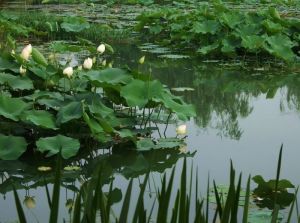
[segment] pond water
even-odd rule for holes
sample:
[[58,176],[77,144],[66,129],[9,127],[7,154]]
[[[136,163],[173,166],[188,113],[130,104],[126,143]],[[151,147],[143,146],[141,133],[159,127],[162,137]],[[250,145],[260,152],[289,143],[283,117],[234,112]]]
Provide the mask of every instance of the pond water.
[[[279,148],[283,144],[283,154],[281,178],[289,179],[294,185],[300,185],[300,179],[298,173],[300,166],[299,160],[300,130],[300,77],[298,71],[280,67],[276,68],[273,64],[249,64],[245,65],[241,62],[205,61],[191,58],[175,59],[162,58],[157,54],[142,51],[134,44],[114,47],[118,50],[114,59],[114,66],[127,66],[137,68],[136,62],[142,55],[146,54],[146,61],[144,65],[139,65],[138,69],[151,73],[165,84],[172,88],[185,87],[189,90],[175,93],[183,96],[186,101],[194,105],[198,116],[187,122],[188,135],[186,141],[189,154],[196,153],[187,159],[189,166],[193,163],[198,169],[203,191],[205,190],[208,175],[219,184],[228,184],[230,161],[231,159],[237,171],[243,173],[243,186],[248,175],[261,175],[266,179],[274,179],[276,175],[276,170]],[[61,208],[60,218],[68,219],[68,212],[64,206],[67,199],[73,199],[72,187],[80,185],[79,179],[90,176],[93,167],[93,163],[104,160],[109,164],[108,173],[115,176],[115,186],[119,188],[124,197],[129,178],[136,177],[135,188],[138,188],[138,176],[144,173],[144,166],[139,163],[146,159],[150,164],[153,160],[153,181],[159,184],[160,172],[169,171],[176,164],[178,169],[182,166],[183,154],[173,154],[172,151],[158,152],[152,154],[145,154],[142,158],[137,154],[118,154],[108,149],[94,154],[97,158],[94,162],[91,156],[82,156],[66,163],[81,163],[83,171],[77,174],[73,173],[65,178],[64,188],[61,189]],[[29,188],[38,188],[29,190],[19,189],[21,200],[26,195],[34,196],[37,206],[33,209],[25,212],[31,222],[44,222],[39,219],[47,219],[49,214],[43,179],[44,175],[36,173],[36,166],[48,164],[53,161],[36,160],[26,160],[10,162],[0,161],[2,179],[0,186],[0,222],[14,222],[17,218],[10,183],[6,179],[13,175],[16,181],[20,178],[28,184]],[[175,136],[175,125],[170,125],[167,130],[167,135]],[[154,196],[150,196],[154,190],[149,189],[149,197],[147,201],[147,205],[151,206]],[[116,213],[120,209],[120,205],[116,203],[115,207]],[[179,185],[179,178],[174,181]],[[53,186],[49,185],[50,192]],[[170,162],[165,162],[168,158]]]

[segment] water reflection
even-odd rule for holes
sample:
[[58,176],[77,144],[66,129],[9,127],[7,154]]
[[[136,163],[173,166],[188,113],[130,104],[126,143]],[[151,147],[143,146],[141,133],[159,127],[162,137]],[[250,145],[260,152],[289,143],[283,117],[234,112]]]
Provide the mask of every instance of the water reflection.
[[194,122],[202,129],[210,128],[218,130],[218,134],[222,137],[228,137],[232,139],[239,140],[243,134],[243,130],[239,124],[239,120],[246,118],[252,113],[254,108],[252,102],[259,97],[264,96],[266,100],[273,99],[277,92],[281,96],[279,108],[281,112],[288,110],[300,111],[300,91],[298,87],[300,83],[300,79],[299,74],[295,71],[283,71],[279,69],[273,69],[267,66],[258,68],[237,66],[227,67],[221,66],[216,63],[204,63],[188,60],[175,61],[169,60],[150,62],[147,69],[151,68],[154,76],[169,86],[174,87],[190,87],[194,89],[193,91],[188,91],[178,94],[183,96],[186,101],[196,106],[197,116]]

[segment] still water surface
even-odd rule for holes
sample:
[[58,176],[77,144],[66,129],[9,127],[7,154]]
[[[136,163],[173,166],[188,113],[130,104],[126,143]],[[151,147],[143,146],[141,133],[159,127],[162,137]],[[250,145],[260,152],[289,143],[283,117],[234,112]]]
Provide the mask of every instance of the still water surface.
[[[213,63],[204,62],[197,59],[183,59],[175,60],[159,58],[155,55],[140,51],[136,46],[128,45],[116,48],[117,54],[114,65],[128,65],[135,68],[137,59],[142,55],[146,53],[146,61],[144,65],[137,68],[147,72],[151,69],[153,76],[172,88],[181,87],[193,88],[193,90],[176,93],[183,96],[187,102],[191,103],[195,106],[198,116],[186,123],[188,127],[187,147],[190,152],[196,152],[193,158],[188,158],[188,163],[198,167],[200,180],[205,191],[206,181],[208,174],[220,184],[228,183],[229,168],[230,160],[232,160],[236,170],[243,172],[244,181],[249,174],[254,175],[260,174],[266,179],[275,178],[277,161],[279,149],[282,143],[284,148],[281,177],[289,180],[296,185],[300,185],[299,171],[300,167],[299,159],[300,155],[300,113],[300,77],[298,72],[266,65],[243,66],[230,63],[221,65],[221,61]],[[125,174],[117,169],[125,166],[129,166],[137,160],[137,156],[132,154],[112,155],[107,154],[98,156],[104,157],[111,166],[115,167],[112,172],[115,176],[115,186],[121,189],[123,197],[130,177],[137,177],[139,173],[130,173],[130,167]],[[37,190],[32,189],[28,191],[19,190],[21,200],[26,195],[35,196],[36,207],[26,213],[30,222],[46,222],[49,214],[44,186],[37,185]],[[12,222],[17,219],[12,193],[7,188],[7,183],[4,177],[0,185],[0,222]],[[14,168],[26,167],[28,172],[32,167],[30,161],[9,163],[0,161],[1,171],[10,170],[10,174],[14,174]],[[66,199],[73,198],[73,193],[69,190],[62,188],[61,205],[60,213],[62,218],[68,219],[68,212],[64,206]],[[170,171],[178,159],[177,165],[179,169],[182,165],[182,159],[174,155],[175,162],[157,169]],[[175,125],[170,125],[166,135],[175,136]],[[158,184],[161,174],[154,170],[153,178]],[[24,178],[31,175],[24,170],[23,175],[18,172]],[[148,198],[147,206],[152,204],[153,196]],[[166,154],[156,154],[157,157],[162,155],[162,160],[166,159]],[[116,212],[120,207],[119,203],[115,207]],[[135,188],[139,187],[136,181]],[[29,180],[28,184],[35,182]],[[179,177],[175,181],[179,183]],[[79,185],[77,180],[75,185]]]

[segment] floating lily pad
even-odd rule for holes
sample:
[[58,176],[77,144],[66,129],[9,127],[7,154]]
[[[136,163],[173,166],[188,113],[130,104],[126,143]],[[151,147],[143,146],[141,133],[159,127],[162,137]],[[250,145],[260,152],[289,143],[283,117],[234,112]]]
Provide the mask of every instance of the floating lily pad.
[[7,160],[15,160],[19,158],[26,150],[27,146],[27,144],[26,140],[22,137],[11,136],[7,136],[0,134],[0,159]]
[[80,145],[79,140],[61,135],[58,135],[53,137],[41,138],[36,142],[37,148],[40,152],[47,152],[47,157],[49,157],[59,153],[61,150],[61,154],[64,159],[67,159],[76,155],[80,147]]

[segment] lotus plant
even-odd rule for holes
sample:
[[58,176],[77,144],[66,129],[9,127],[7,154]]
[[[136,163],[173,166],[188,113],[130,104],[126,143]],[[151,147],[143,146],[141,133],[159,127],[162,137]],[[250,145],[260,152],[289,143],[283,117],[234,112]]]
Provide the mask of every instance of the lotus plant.
[[25,68],[21,65],[19,69],[19,71],[22,76],[26,74],[26,68]]
[[97,47],[97,51],[99,54],[103,54],[105,51],[105,44],[101,44]]
[[25,60],[28,61],[32,53],[32,45],[30,44],[25,47],[24,48],[21,53],[21,57]]
[[63,74],[67,76],[69,78],[71,78],[73,74],[73,68],[72,67],[68,67],[63,70]]
[[90,70],[92,68],[93,64],[93,60],[90,58],[88,58],[84,60],[83,67],[84,68],[88,70]]
[[187,132],[187,126],[185,125],[179,125],[176,129],[177,136],[178,135],[185,135]]

